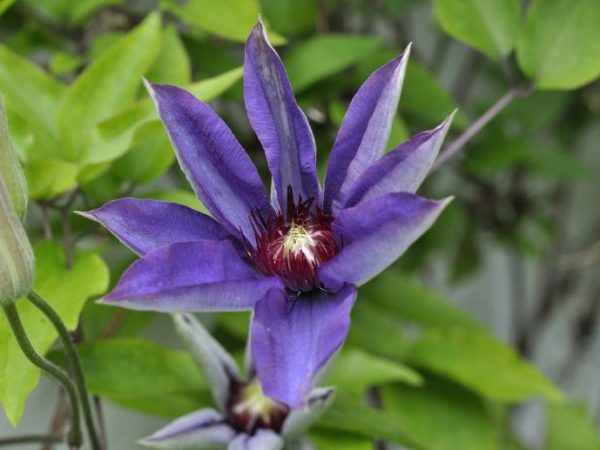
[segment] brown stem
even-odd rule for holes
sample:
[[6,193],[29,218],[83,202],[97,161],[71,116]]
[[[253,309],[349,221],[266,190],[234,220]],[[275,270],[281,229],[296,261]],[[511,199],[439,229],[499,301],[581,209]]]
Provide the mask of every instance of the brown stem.
[[65,441],[64,436],[57,434],[30,434],[28,435],[24,435],[4,438],[0,438],[0,447],[4,446],[13,445],[27,444],[38,443],[48,443],[52,444],[61,443]]

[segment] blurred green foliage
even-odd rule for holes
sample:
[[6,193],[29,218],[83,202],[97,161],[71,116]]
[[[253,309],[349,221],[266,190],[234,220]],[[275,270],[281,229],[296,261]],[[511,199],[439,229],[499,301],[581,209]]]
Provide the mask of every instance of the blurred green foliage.
[[[598,435],[584,409],[565,402],[564,393],[529,362],[532,330],[540,328],[539,316],[525,318],[514,340],[518,350],[494,337],[482,322],[421,282],[441,263],[446,267],[448,284],[476,276],[490,243],[541,263],[555,253],[563,212],[554,208],[567,187],[593,179],[593,172],[578,156],[574,147],[581,133],[600,116],[600,25],[600,3],[596,0],[533,0],[525,10],[517,0],[347,0],[163,0],[158,2],[147,0],[7,0],[0,2],[0,92],[6,104],[10,132],[28,180],[31,204],[27,226],[36,246],[37,288],[83,341],[79,346],[91,393],[140,413],[175,416],[209,404],[205,383],[187,355],[140,337],[155,318],[155,314],[115,310],[86,301],[103,295],[118,278],[134,257],[99,227],[72,214],[75,209],[92,209],[114,198],[131,195],[173,201],[203,210],[174,163],[174,154],[141,80],[182,85],[203,101],[209,101],[227,121],[266,177],[265,161],[243,113],[242,86],[243,41],[260,13],[287,68],[296,94],[314,129],[322,168],[352,95],[371,71],[397,55],[413,40],[413,50],[389,148],[418,131],[433,127],[458,106],[451,141],[509,89],[525,87],[528,95],[513,101],[449,166],[430,178],[424,192],[435,197],[455,193],[456,200],[433,229],[393,269],[361,289],[348,342],[324,380],[339,387],[337,401],[310,436],[320,449],[368,449],[375,439],[429,450],[524,450],[509,424],[514,407],[536,397],[548,404],[546,450],[592,450],[600,447]],[[0,402],[11,424],[17,425],[40,374],[16,349],[4,320],[0,316]],[[233,352],[242,353],[248,326],[247,313],[214,316],[212,330]],[[44,354],[57,338],[49,324],[28,304],[21,301],[20,310],[35,347]],[[550,294],[539,302],[555,307]],[[431,33],[425,37],[418,29],[425,23]]]

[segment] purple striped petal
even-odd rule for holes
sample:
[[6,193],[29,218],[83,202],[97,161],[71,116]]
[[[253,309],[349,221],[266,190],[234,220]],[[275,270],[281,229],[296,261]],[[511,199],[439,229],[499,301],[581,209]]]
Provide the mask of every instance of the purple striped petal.
[[351,207],[361,202],[390,193],[407,192],[414,193],[424,180],[436,159],[446,134],[450,126],[454,113],[435,129],[417,134],[381,158],[364,172],[349,192],[344,204],[344,208]]
[[100,208],[87,212],[77,212],[82,216],[96,221],[103,225],[125,245],[138,254],[143,255],[160,248],[179,242],[188,242],[202,240],[224,240],[230,235],[222,226],[213,219],[199,212],[184,206],[168,202],[146,199],[124,198],[109,202]]
[[251,329],[252,356],[261,385],[265,394],[293,408],[306,406],[315,376],[345,340],[350,324],[350,312],[356,296],[356,287],[347,284],[337,292],[316,291],[300,296],[292,295],[280,290],[272,290],[261,300],[257,303]]
[[296,200],[299,195],[304,199],[315,198],[316,202],[320,202],[319,185],[316,170],[316,148],[314,138],[305,115],[296,103],[292,88],[281,60],[267,39],[263,25],[259,20],[246,41],[244,71],[244,91],[246,108],[250,122],[264,148],[268,164],[271,171],[279,205],[285,210],[288,186],[292,187]]
[[323,264],[318,271],[320,280],[329,288],[335,289],[347,282],[359,286],[370,280],[394,262],[415,241],[431,226],[452,198],[439,201],[428,200],[409,193],[394,193],[368,200],[356,206],[342,211],[333,222],[332,228],[344,246],[336,256]]
[[250,310],[260,298],[264,296],[269,289],[281,287],[280,277],[266,278],[258,274],[240,259],[236,250],[230,241],[196,241],[198,242],[178,243],[164,247],[149,253],[131,265],[125,272],[114,290],[105,297],[102,302],[132,309],[166,312],[188,312]]
[[177,331],[205,375],[214,398],[220,410],[224,411],[230,398],[232,383],[239,382],[239,375],[237,365],[230,354],[216,340],[192,314],[178,314],[173,316]]
[[143,446],[158,449],[197,449],[199,450],[208,449],[212,450],[221,448],[226,449],[230,441],[234,438],[236,433],[227,423],[224,417],[216,411],[209,409],[204,409],[189,414],[177,419],[165,427],[150,436],[143,439],[138,443]]
[[255,166],[229,128],[216,114],[211,107],[196,98],[188,92],[173,86],[153,84],[147,86],[150,93],[156,104],[159,115],[168,131],[180,165],[197,195],[214,217],[234,236],[240,237],[240,231],[251,241],[254,236],[250,219],[251,212],[256,208],[266,218],[273,212],[263,185]]
[[410,45],[402,55],[378,69],[366,80],[352,100],[340,129],[332,150],[325,179],[324,208],[327,212],[337,212],[343,203],[350,189],[360,176],[383,152],[388,141],[392,123],[397,107],[410,50]]
[[259,429],[254,435],[243,434],[239,434],[228,446],[227,450],[282,450],[284,447],[284,443],[283,438],[271,430],[263,429]]

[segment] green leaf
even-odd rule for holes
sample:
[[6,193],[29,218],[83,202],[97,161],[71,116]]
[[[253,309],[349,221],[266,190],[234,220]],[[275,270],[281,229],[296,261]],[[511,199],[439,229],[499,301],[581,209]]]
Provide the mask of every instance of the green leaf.
[[[109,118],[100,124],[94,131],[92,137],[91,149],[86,159],[88,164],[113,160],[123,155],[130,147],[136,131],[140,126],[153,120],[158,124],[158,118],[151,100],[147,98]],[[205,102],[209,102],[238,82],[242,75],[242,68],[237,68],[218,76],[189,85],[187,89],[194,95]]]
[[400,363],[377,357],[357,349],[346,348],[335,360],[328,372],[327,380],[325,384],[334,385],[338,388],[357,395],[365,394],[368,388],[377,385],[400,381],[412,385],[419,385],[423,382],[421,376],[414,370]]
[[366,297],[364,301],[374,304],[397,317],[414,322],[427,327],[450,327],[457,326],[469,329],[483,329],[483,325],[468,313],[451,304],[450,302],[412,278],[402,274],[387,271],[379,276],[362,288],[362,295]]
[[191,82],[191,64],[184,45],[179,36],[175,27],[171,25],[165,29],[161,50],[153,65],[148,72],[146,77],[150,82],[157,83],[167,83],[175,85],[185,85]]
[[70,6],[69,15],[69,22],[76,25],[84,23],[87,19],[97,11],[102,8],[109,6],[121,5],[125,0],[78,0],[77,2],[73,2]]
[[396,415],[403,424],[416,439],[427,443],[427,448],[433,450],[496,450],[497,432],[494,426],[492,418],[481,399],[472,393],[455,385],[436,378],[428,378],[423,388],[415,388],[402,385],[387,386],[382,389],[382,396],[385,409]]
[[59,101],[65,89],[63,85],[49,75],[36,65],[11,51],[6,47],[0,45],[0,89],[8,106],[19,116],[28,122],[37,139],[36,154],[40,154],[45,150],[56,155],[58,146],[58,132],[55,122]]
[[[186,190],[178,189],[171,189],[167,190],[154,191],[146,194],[142,197],[171,202],[180,204],[204,213],[208,213],[206,208],[195,195],[194,193]],[[228,314],[234,314],[233,312]]]
[[319,430],[310,433],[311,440],[316,446],[317,450],[337,450],[341,449],[348,450],[373,450],[373,443],[371,439],[368,439],[348,433],[343,434],[325,430]]
[[298,45],[285,55],[284,62],[294,90],[298,92],[323,79],[339,72],[369,56],[381,47],[381,42],[377,38],[363,36],[335,34],[317,36],[305,41]]
[[508,54],[513,49],[519,28],[520,22],[520,0],[435,0],[435,9],[436,17],[442,28],[453,37],[471,46],[480,50],[492,59],[498,59]]
[[481,330],[458,328],[432,329],[423,334],[408,351],[407,357],[412,363],[443,375],[493,400],[510,403],[519,402],[533,397],[540,396],[555,402],[563,402],[563,395],[558,388],[553,385],[532,365],[521,357],[509,346],[493,338]]
[[600,436],[594,423],[588,412],[582,405],[572,404],[566,404],[562,405],[548,404],[547,421],[547,435],[546,450],[600,450]]
[[[36,273],[35,288],[53,307],[70,330],[74,330],[77,325],[80,311],[88,298],[104,293],[108,286],[108,270],[101,257],[86,250],[75,250],[72,268],[67,269],[64,251],[60,245],[51,241],[45,241],[36,246],[34,250],[36,258]],[[11,333],[3,315],[0,315],[0,399],[9,421],[15,426],[21,417],[26,399],[38,382],[40,371],[23,356]],[[57,338],[56,332],[45,316],[26,299],[20,299],[17,304],[20,315],[33,346],[40,354],[45,354]]]
[[401,327],[395,317],[388,312],[374,305],[368,299],[364,298],[358,301],[352,313],[352,326],[348,338],[348,343],[366,350],[377,355],[384,356],[393,359],[402,359],[405,354],[406,348],[408,344],[401,330]]
[[596,0],[579,0],[575,2],[568,0],[534,0],[529,7],[524,30],[520,37],[517,50],[518,62],[523,71],[534,80],[538,89],[575,89],[597,78],[600,74],[600,26],[600,3]]
[[381,439],[393,443],[401,444],[413,449],[424,449],[428,447],[420,443],[428,440],[417,441],[416,438],[400,417],[385,411],[374,409],[364,404],[359,400],[351,396],[338,392],[333,404],[316,425],[319,432],[323,429],[340,431],[373,439]]
[[133,139],[132,148],[122,157],[114,163],[114,171],[123,179],[137,184],[148,183],[161,176],[171,166],[175,159],[175,155],[173,151],[168,137],[162,123],[157,121],[153,121],[140,126],[137,130]]
[[89,391],[94,394],[99,395],[117,404],[142,412],[163,415],[172,417],[184,414],[198,408],[210,406],[210,395],[204,378],[189,354],[185,352],[166,349],[154,343],[134,338],[117,338],[109,340],[102,340],[83,344],[78,347]]
[[316,21],[316,0],[260,0],[261,8],[266,19],[272,26],[273,30],[286,36],[291,36],[309,32],[314,29]]
[[65,146],[64,151],[67,158],[80,162],[85,155],[81,154],[88,142],[90,131],[99,123],[132,100],[140,85],[142,76],[153,62],[160,48],[161,35],[159,14],[154,13],[138,26],[103,53],[79,76],[66,93],[58,111],[58,125],[64,139]]
[[[189,0],[183,3],[176,0],[161,0],[161,8],[177,16],[183,21],[208,32],[229,40],[240,42],[244,42],[259,18],[260,12],[257,0],[221,0],[217,2],[210,0]],[[282,37],[269,31],[269,36],[273,44],[279,44],[285,41]]]
[[15,1],[16,0],[5,0],[0,3],[0,15],[4,13]]
[[40,160],[29,161],[25,167],[25,173],[29,187],[29,195],[32,200],[43,199],[50,199],[75,188],[77,184],[78,167],[74,164],[57,160],[40,159]]
[[[403,90],[400,102],[400,109],[425,121],[432,126],[436,126],[456,109],[456,104],[450,95],[440,83],[426,68],[416,61],[408,61]],[[467,120],[459,109],[453,121],[453,127],[464,128],[467,124]]]

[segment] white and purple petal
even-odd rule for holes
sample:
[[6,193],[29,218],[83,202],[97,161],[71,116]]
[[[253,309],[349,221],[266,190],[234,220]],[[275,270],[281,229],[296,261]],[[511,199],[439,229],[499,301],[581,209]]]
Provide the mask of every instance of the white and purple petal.
[[382,154],[388,141],[392,122],[396,112],[410,50],[410,45],[402,55],[378,69],[366,80],[352,100],[342,124],[331,152],[325,179],[323,204],[326,212],[337,212],[352,186],[369,166]]
[[335,396],[335,387],[323,387],[314,389],[310,394],[307,406],[301,409],[292,409],[283,424],[281,432],[282,436],[287,440],[296,438],[303,434],[307,429],[321,417],[332,404]]
[[439,201],[428,200],[409,193],[395,193],[367,200],[354,207],[341,211],[332,224],[332,228],[343,245],[342,250],[319,268],[318,277],[327,288],[335,289],[347,282],[359,286],[373,278],[400,257],[409,246],[428,230],[452,198]]
[[251,435],[245,434],[238,434],[232,441],[227,448],[227,450],[282,450],[284,447],[284,441],[282,437],[271,430],[263,429],[259,429],[255,434]]
[[98,222],[104,226],[124,244],[140,256],[160,248],[179,242],[188,242],[202,240],[222,240],[231,236],[220,224],[210,217],[185,206],[173,203],[148,199],[124,198],[109,202],[100,208],[86,212],[77,212],[81,215]]
[[161,248],[145,255],[126,270],[115,288],[101,302],[131,309],[167,312],[191,312],[251,310],[257,301],[265,295],[268,290],[280,287],[282,283],[278,277],[265,277],[258,274],[240,258],[231,241],[201,241],[175,244]]
[[422,183],[436,159],[453,117],[454,113],[435,129],[418,133],[382,157],[364,172],[350,190],[344,202],[343,208],[354,206],[361,202],[390,193],[406,192],[414,193]]
[[220,410],[224,411],[230,398],[232,383],[239,382],[240,378],[237,366],[231,355],[214,339],[197,319],[192,314],[178,314],[173,317],[178,332],[206,377],[216,403]]
[[273,212],[263,185],[255,166],[230,129],[211,107],[184,90],[173,86],[156,84],[147,84],[148,89],[156,104],[159,115],[167,129],[180,165],[198,196],[213,216],[232,234],[240,238],[240,231],[249,241],[254,236],[250,216],[255,209],[266,218]]
[[272,290],[261,300],[257,303],[251,327],[252,358],[265,395],[286,404],[292,408],[300,408],[306,406],[315,376],[345,340],[350,324],[350,312],[356,297],[356,287],[347,284],[334,293],[318,290],[299,296],[278,290]]
[[245,49],[244,76],[244,93],[246,108],[249,120],[264,149],[269,167],[271,171],[279,205],[284,210],[287,203],[287,190],[290,185],[296,199],[300,196],[304,199],[313,198],[320,203],[319,184],[316,171],[316,148],[314,138],[306,117],[296,102],[292,88],[281,60],[269,42],[265,32],[263,24],[259,21],[248,37]]
[[207,450],[226,449],[229,444],[234,438],[236,433],[227,423],[225,418],[219,412],[209,409],[203,409],[181,417],[172,422],[160,430],[138,442],[142,446],[156,449],[175,450]]

